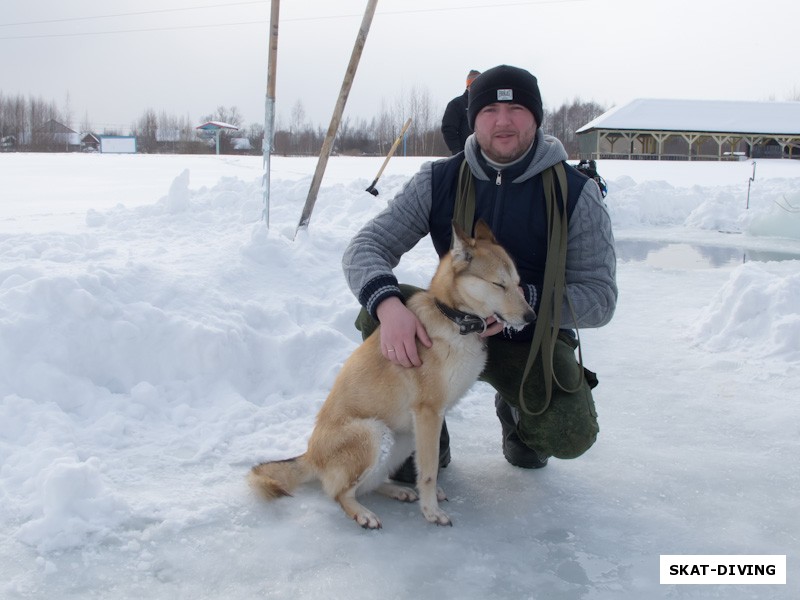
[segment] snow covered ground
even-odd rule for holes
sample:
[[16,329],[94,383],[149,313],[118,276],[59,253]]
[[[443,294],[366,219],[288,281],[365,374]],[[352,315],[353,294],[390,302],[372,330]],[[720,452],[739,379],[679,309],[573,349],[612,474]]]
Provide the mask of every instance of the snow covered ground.
[[[610,190],[607,200],[618,239],[620,300],[614,321],[603,329],[582,331],[585,362],[601,379],[596,395],[602,434],[587,455],[533,472],[512,468],[503,458],[491,390],[479,383],[449,415],[453,462],[441,475],[454,528],[438,528],[424,521],[417,507],[374,496],[364,500],[384,520],[381,532],[360,530],[314,485],[270,506],[253,499],[244,481],[254,462],[301,454],[315,415],[343,361],[359,342],[352,323],[358,308],[342,277],[339,259],[350,237],[418,169],[421,159],[393,158],[378,185],[379,197],[365,193],[383,159],[331,158],[309,229],[292,240],[316,160],[275,157],[269,231],[261,224],[260,158],[224,157],[0,154],[0,599],[49,599],[452,598],[499,599],[800,598],[800,468],[800,161],[759,161],[745,209],[752,163],[659,163],[610,161],[599,164]],[[788,583],[784,586],[659,586],[658,563],[661,554],[787,554]],[[400,280],[425,286],[435,267],[435,253],[425,240],[398,267]]]

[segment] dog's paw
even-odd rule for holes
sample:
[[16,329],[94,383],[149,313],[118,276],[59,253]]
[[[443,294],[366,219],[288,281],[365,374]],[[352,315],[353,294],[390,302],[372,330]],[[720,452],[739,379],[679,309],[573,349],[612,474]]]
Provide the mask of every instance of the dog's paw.
[[447,514],[437,506],[435,507],[422,507],[422,511],[424,516],[428,522],[441,526],[452,526],[452,522]]
[[404,502],[415,502],[419,498],[415,490],[407,487],[389,483],[383,483],[376,491],[391,498]]
[[441,502],[442,501],[447,501],[448,499],[444,491],[441,487],[437,487],[437,500]]
[[419,499],[417,493],[413,490],[409,488],[399,488],[396,494],[392,496],[395,499],[405,502],[415,502]]
[[375,514],[367,510],[354,514],[354,519],[363,529],[381,529],[382,526],[381,522]]

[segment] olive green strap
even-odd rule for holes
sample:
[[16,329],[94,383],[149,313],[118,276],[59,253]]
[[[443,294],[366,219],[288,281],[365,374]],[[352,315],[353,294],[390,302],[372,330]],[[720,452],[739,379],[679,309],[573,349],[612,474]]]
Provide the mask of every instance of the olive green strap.
[[[561,310],[563,306],[562,299],[566,299],[575,332],[577,337],[578,357],[581,372],[583,372],[583,366],[582,351],[577,316],[572,303],[571,298],[566,288],[566,261],[568,245],[567,180],[563,163],[558,163],[554,168],[558,178],[559,187],[562,191],[561,198],[561,205],[562,216],[561,220],[562,242],[562,247],[559,251],[558,275],[559,279],[559,291],[554,293],[554,301],[558,298],[558,312],[553,321],[556,334],[553,340],[550,355],[553,356],[555,344],[561,321]],[[582,385],[581,381],[572,389],[565,388],[558,380],[557,376],[553,370],[552,377],[556,384],[563,390],[569,393],[575,393]]]
[[[540,415],[548,409],[552,396],[553,381],[563,390],[571,393],[577,391],[581,385],[572,390],[565,389],[558,380],[553,367],[553,357],[560,327],[563,302],[565,295],[577,330],[577,319],[566,291],[565,277],[568,240],[567,193],[566,173],[562,163],[558,163],[542,173],[546,210],[548,223],[547,238],[547,255],[542,290],[542,296],[528,358],[523,374],[519,392],[520,409],[528,415]],[[537,354],[541,354],[546,397],[544,406],[538,411],[528,410],[524,397],[524,385],[535,360]],[[582,357],[579,350],[580,361],[582,366]],[[557,189],[554,173],[558,181]]]
[[459,171],[458,184],[456,194],[453,221],[471,236],[473,236],[475,208],[476,204],[475,191],[471,172],[465,158],[462,163]]
[[[553,356],[560,328],[563,303],[565,295],[577,330],[577,319],[569,297],[565,292],[565,276],[568,239],[567,196],[567,179],[563,163],[559,163],[542,172],[548,227],[547,254],[540,306],[528,357],[520,385],[519,400],[521,410],[530,415],[539,415],[546,411],[551,401],[553,380],[562,389],[568,392],[575,392],[578,388],[569,391],[559,383],[553,368]],[[472,175],[465,158],[460,167],[455,200],[453,221],[469,234],[473,235],[476,200]],[[546,397],[544,407],[536,413],[528,410],[524,398],[524,385],[537,355],[541,350]],[[579,343],[579,360],[582,367],[582,357]]]

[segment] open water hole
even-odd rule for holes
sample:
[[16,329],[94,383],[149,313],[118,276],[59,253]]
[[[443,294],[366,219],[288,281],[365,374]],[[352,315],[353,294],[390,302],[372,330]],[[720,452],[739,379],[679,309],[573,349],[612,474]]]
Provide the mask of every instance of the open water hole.
[[660,269],[698,269],[731,267],[751,261],[762,262],[800,260],[800,253],[790,251],[758,250],[734,247],[635,240],[616,240],[617,259],[621,262],[637,262]]

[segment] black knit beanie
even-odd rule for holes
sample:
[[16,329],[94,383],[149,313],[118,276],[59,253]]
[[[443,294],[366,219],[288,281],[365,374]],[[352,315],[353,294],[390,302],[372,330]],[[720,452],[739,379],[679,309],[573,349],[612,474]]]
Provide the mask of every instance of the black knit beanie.
[[536,77],[524,69],[505,65],[500,65],[484,72],[475,79],[469,89],[468,116],[470,127],[474,129],[475,118],[479,111],[487,105],[497,102],[513,102],[526,107],[533,115],[539,128],[543,119],[543,105]]

